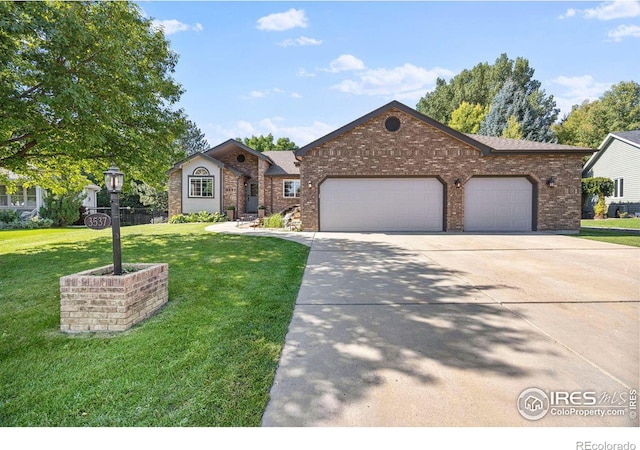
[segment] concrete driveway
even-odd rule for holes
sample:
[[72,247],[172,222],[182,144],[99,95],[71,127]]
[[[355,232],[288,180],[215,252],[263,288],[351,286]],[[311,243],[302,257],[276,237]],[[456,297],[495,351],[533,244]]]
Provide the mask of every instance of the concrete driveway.
[[[629,406],[639,383],[639,349],[640,249],[563,236],[542,234],[504,235],[433,234],[429,235],[316,233],[311,242],[311,251],[272,391],[263,419],[263,426],[638,426],[637,411]],[[517,411],[518,397],[527,388],[540,388],[552,401],[543,406],[547,413],[541,420],[527,420]],[[573,397],[563,400],[564,392],[573,393]]]

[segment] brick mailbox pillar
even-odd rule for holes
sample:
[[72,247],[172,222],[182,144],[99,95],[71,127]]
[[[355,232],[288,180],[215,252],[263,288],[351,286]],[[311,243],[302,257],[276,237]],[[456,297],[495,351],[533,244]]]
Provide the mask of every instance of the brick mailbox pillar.
[[60,327],[63,332],[125,331],[158,311],[168,300],[168,264],[160,263],[156,264],[128,264],[126,268],[132,272],[119,275],[112,275],[113,266],[107,266],[62,277],[60,281]]

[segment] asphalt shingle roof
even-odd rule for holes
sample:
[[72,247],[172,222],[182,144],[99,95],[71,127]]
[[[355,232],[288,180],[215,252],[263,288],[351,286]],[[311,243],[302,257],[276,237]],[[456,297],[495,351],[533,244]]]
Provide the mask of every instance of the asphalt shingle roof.
[[[511,139],[498,137],[469,134],[465,135],[488,146],[497,151],[563,151],[567,150],[572,151],[580,150],[580,147],[551,143],[547,143],[531,141]],[[585,149],[588,150],[594,151],[591,149]]]
[[617,132],[611,133],[613,135],[620,138],[640,145],[640,129],[636,130],[626,131],[621,132]]
[[296,160],[295,155],[293,151],[266,151],[262,153],[269,158],[274,164],[269,167],[265,173],[266,176],[289,175],[293,175],[300,176],[300,168],[295,164]]

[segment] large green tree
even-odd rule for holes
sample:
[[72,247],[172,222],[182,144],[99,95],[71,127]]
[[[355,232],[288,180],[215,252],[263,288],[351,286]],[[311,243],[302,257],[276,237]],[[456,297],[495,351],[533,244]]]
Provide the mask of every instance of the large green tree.
[[554,127],[560,143],[594,148],[598,147],[610,132],[635,130],[640,128],[640,84],[633,81],[621,82],[613,86],[598,99],[591,102],[586,100],[580,105],[574,105],[571,111],[560,124]]
[[557,139],[551,127],[557,117],[559,111],[556,107],[552,97],[548,97],[538,88],[529,93],[515,81],[510,79],[504,84],[502,88],[494,98],[489,112],[481,124],[478,133],[487,136],[520,137],[530,141],[553,142]]
[[263,135],[258,136],[252,135],[251,137],[241,138],[236,138],[236,140],[251,148],[260,152],[269,151],[282,151],[289,150],[289,151],[298,149],[298,146],[292,141],[289,138],[283,137],[274,142],[274,137],[270,132],[267,136]]
[[449,123],[455,110],[464,102],[474,105],[478,104],[485,108],[490,107],[494,98],[510,78],[529,95],[540,88],[540,82],[532,78],[535,70],[530,67],[527,59],[518,56],[514,61],[505,54],[501,54],[495,61],[493,65],[483,62],[478,64],[471,69],[466,69],[456,75],[448,82],[441,78],[437,79],[435,88],[420,99],[416,106],[417,110],[442,123]]
[[488,112],[489,108],[478,104],[473,105],[465,101],[463,101],[458,108],[453,111],[448,126],[460,132],[475,134],[478,132],[480,126]]
[[175,107],[183,90],[172,77],[177,60],[162,32],[153,28],[150,20],[143,17],[138,6],[130,2],[49,2],[0,2],[0,166],[21,175],[55,192],[72,178],[80,184],[86,174],[100,175],[113,162],[131,178],[154,184],[161,183],[167,168],[184,154],[177,139],[186,132],[184,113]]

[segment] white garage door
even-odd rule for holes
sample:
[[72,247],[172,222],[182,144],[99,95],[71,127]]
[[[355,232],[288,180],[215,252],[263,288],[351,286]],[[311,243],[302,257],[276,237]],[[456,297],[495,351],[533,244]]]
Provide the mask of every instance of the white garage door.
[[472,178],[465,184],[464,231],[532,231],[532,185],[525,177],[514,177],[512,178]]
[[320,188],[320,231],[443,231],[443,186],[436,178],[332,178],[324,181]]

